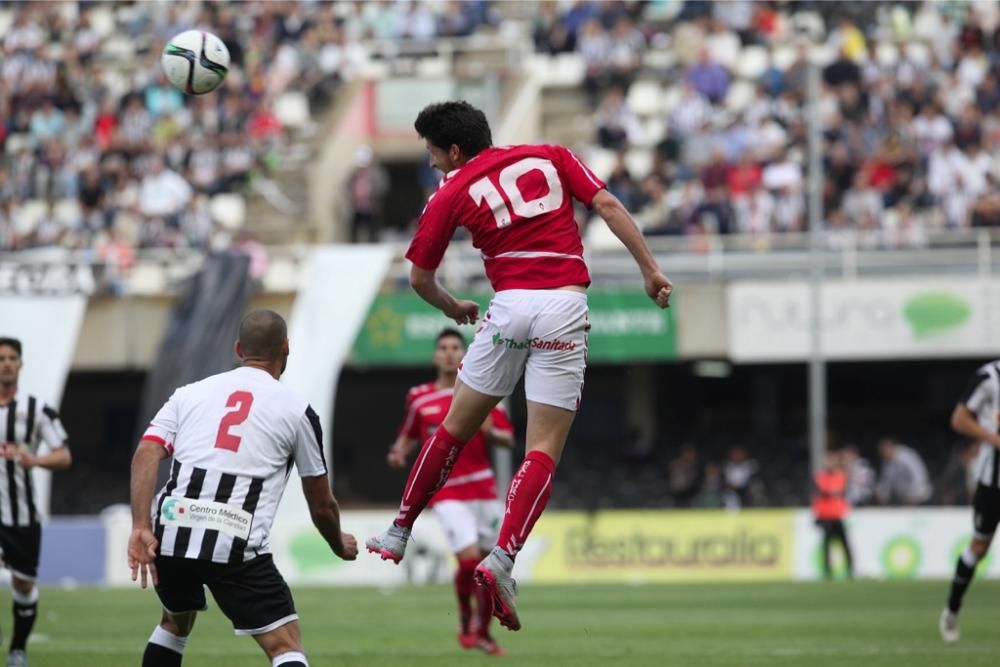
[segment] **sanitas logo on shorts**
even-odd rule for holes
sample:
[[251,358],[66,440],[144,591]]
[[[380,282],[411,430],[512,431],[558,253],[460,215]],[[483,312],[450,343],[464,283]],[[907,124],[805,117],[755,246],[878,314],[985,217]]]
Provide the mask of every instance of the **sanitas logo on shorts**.
[[217,530],[242,539],[248,539],[253,515],[246,511],[223,503],[183,498],[169,497],[162,504],[160,521],[163,525]]
[[501,332],[493,333],[492,340],[494,346],[503,346],[507,348],[516,350],[533,349],[553,351],[571,351],[575,349],[577,345],[575,341],[553,340],[548,340],[536,337],[531,339],[518,340],[504,337]]

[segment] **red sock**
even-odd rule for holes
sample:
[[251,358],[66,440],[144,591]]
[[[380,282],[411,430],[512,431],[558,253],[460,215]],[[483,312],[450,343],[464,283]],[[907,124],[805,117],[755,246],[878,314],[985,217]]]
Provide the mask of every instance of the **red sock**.
[[448,478],[454,463],[465,443],[452,436],[442,424],[425,443],[410,472],[398,514],[394,522],[399,526],[411,529],[414,522],[430,500]]
[[536,450],[528,453],[512,481],[508,490],[505,515],[500,531],[497,544],[513,558],[523,546],[535,523],[544,510],[551,493],[555,462],[545,453]]
[[[489,628],[493,615],[493,602],[490,594],[484,586],[474,586],[474,593],[476,598],[477,634],[481,637],[490,637]],[[478,562],[473,565],[473,569],[479,563]]]
[[458,601],[460,614],[461,632],[466,635],[472,631],[472,597],[477,587],[474,582],[474,573],[479,560],[474,558],[469,560],[459,560],[454,580],[456,596]]

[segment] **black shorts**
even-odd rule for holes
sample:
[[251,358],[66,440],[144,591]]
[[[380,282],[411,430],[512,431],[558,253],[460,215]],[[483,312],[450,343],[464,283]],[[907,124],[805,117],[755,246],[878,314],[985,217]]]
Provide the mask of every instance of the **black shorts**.
[[24,579],[36,580],[40,556],[41,530],[40,524],[20,527],[0,526],[0,550],[4,564],[14,574]]
[[237,635],[253,635],[265,633],[298,619],[290,591],[276,567],[270,554],[265,554],[243,563],[230,565],[182,558],[158,556],[156,562],[158,581],[156,591],[165,611],[172,613],[181,613],[208,609],[203,586],[208,587],[222,612],[229,618]]
[[979,484],[973,498],[974,520],[974,529],[977,537],[988,538],[994,534],[1000,521],[1000,489]]

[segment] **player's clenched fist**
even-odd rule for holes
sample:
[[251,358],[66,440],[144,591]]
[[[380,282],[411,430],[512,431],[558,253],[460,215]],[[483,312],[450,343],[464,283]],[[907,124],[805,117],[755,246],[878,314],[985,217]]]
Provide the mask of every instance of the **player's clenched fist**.
[[645,289],[648,296],[661,308],[667,308],[670,304],[669,302],[673,287],[671,281],[661,272],[657,271],[648,275],[645,279]]
[[333,549],[335,554],[340,558],[344,560],[355,560],[358,553],[357,539],[352,535],[341,531],[341,539],[339,545],[335,545]]
[[479,306],[475,301],[462,300],[458,300],[454,307],[445,312],[445,315],[460,325],[469,324],[473,324],[479,319]]

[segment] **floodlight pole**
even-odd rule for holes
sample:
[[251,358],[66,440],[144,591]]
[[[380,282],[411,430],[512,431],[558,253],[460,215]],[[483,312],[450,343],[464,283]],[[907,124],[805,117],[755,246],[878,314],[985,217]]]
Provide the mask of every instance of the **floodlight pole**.
[[809,388],[809,435],[811,470],[816,471],[821,469],[826,445],[827,409],[826,365],[822,343],[821,287],[824,279],[823,218],[822,185],[822,152],[821,120],[819,116],[820,78],[819,66],[810,58],[807,80],[808,192],[808,210],[810,273],[809,323],[810,339],[808,380]]

